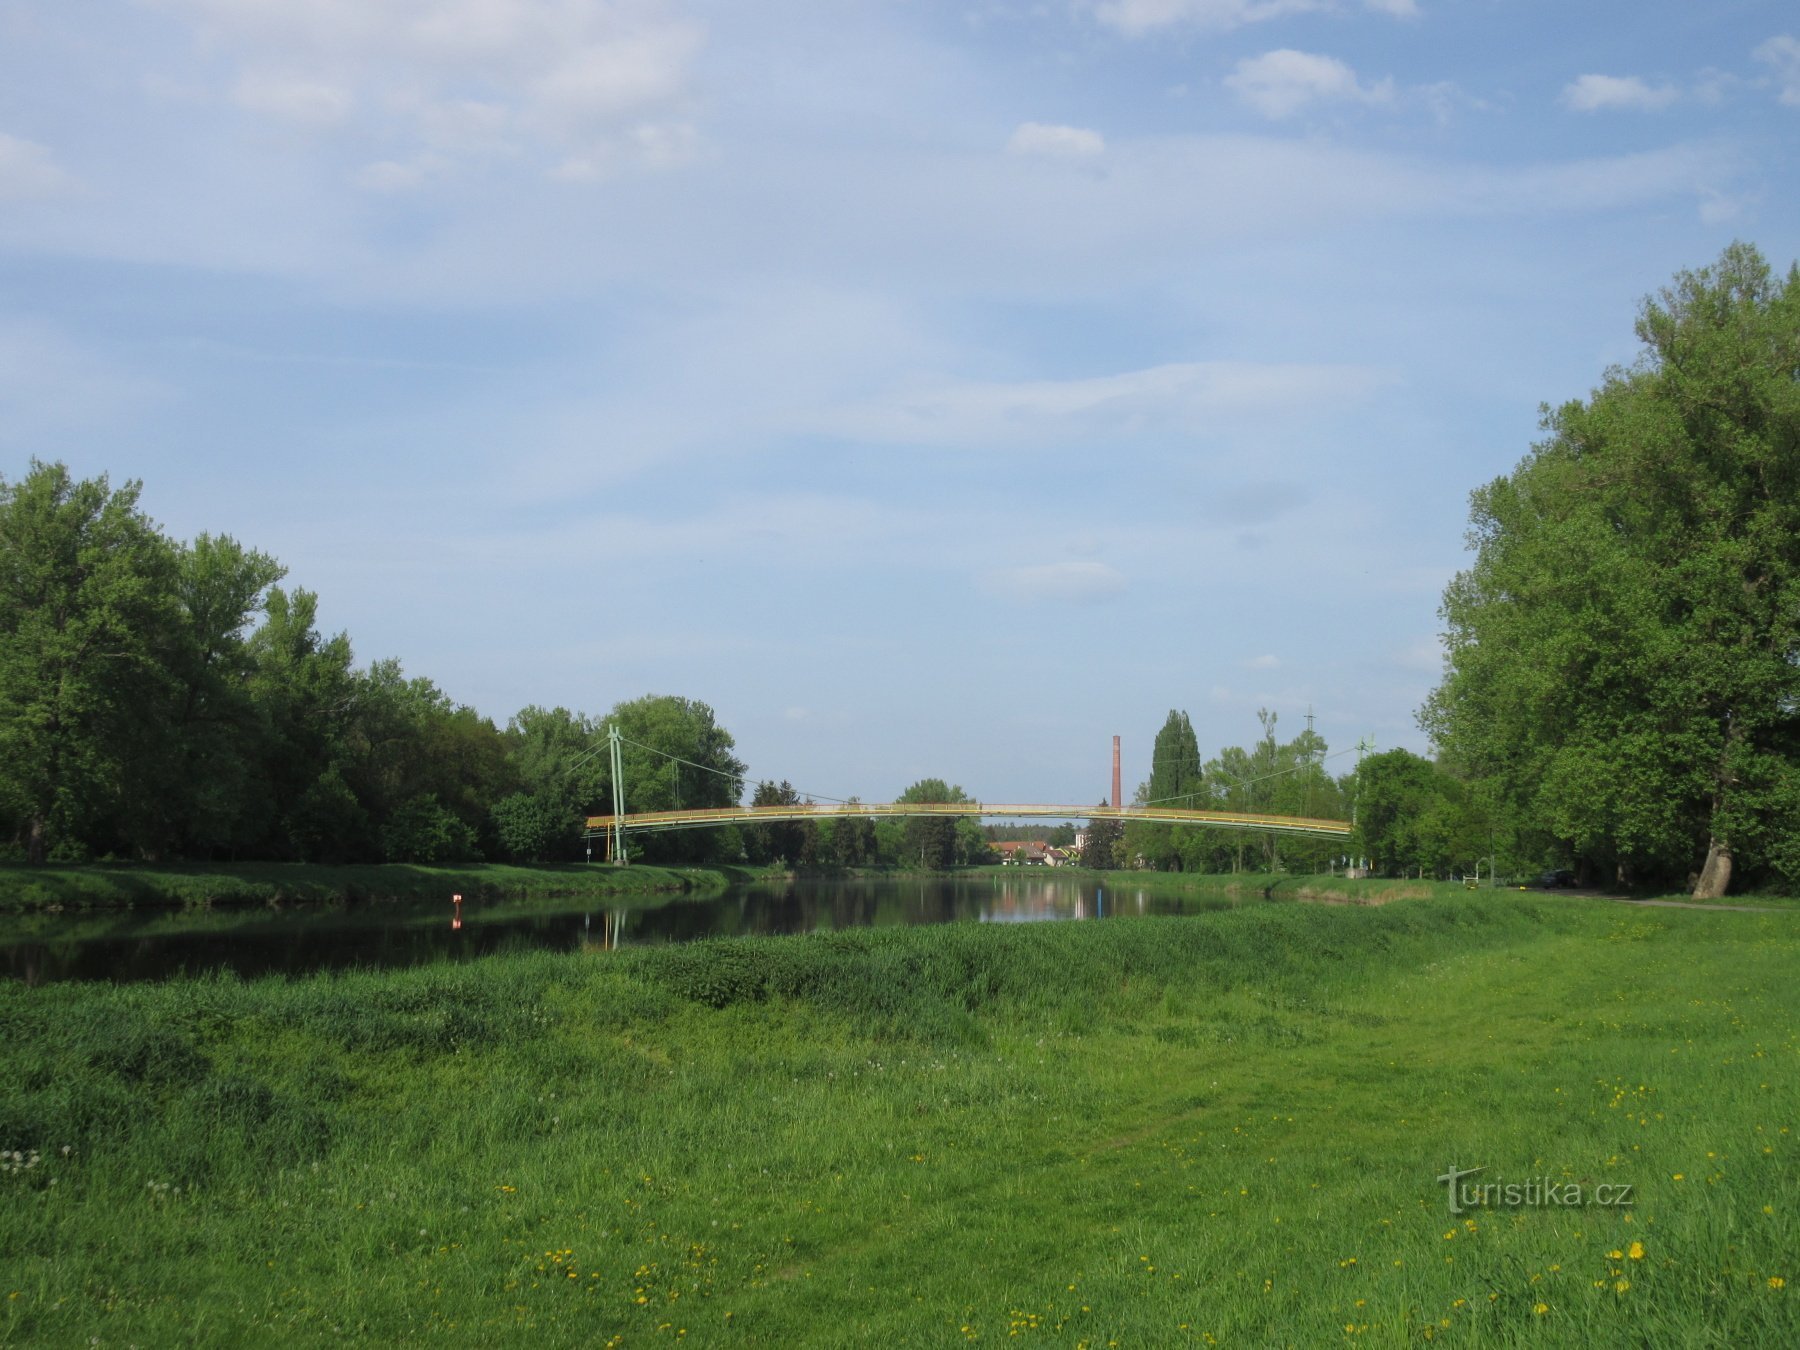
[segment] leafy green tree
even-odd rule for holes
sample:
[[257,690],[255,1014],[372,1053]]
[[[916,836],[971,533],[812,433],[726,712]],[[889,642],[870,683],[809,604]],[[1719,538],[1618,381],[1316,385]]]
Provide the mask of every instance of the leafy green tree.
[[1189,718],[1184,711],[1172,710],[1154,739],[1151,771],[1147,786],[1146,804],[1198,809],[1203,808],[1205,791],[1202,761],[1196,737]]
[[154,772],[164,712],[173,689],[169,662],[180,618],[174,600],[175,553],[154,524],[138,510],[139,483],[113,490],[105,477],[77,482],[64,465],[34,462],[17,483],[0,478],[0,802],[22,840],[27,861],[40,864],[52,855],[78,856],[99,840],[103,822],[123,831],[133,805],[158,788]]
[[258,713],[264,745],[259,760],[270,813],[270,830],[257,851],[268,857],[336,861],[377,856],[378,847],[367,813],[340,767],[349,759],[346,745],[358,695],[350,640],[342,632],[328,639],[317,630],[317,594],[299,588],[290,594],[277,585],[267,593],[264,621],[249,638],[250,692]]
[[[616,725],[625,742],[621,753],[627,811],[632,813],[687,808],[710,808],[736,805],[741,797],[746,766],[733,755],[734,738],[716,722],[713,710],[706,703],[677,696],[649,696],[616,705],[602,725]],[[735,861],[743,849],[738,831],[703,829],[647,835],[633,842],[634,857],[656,862],[695,862],[711,858]],[[595,758],[604,762],[597,783],[607,813],[611,807],[610,757],[603,752]]]
[[512,717],[505,732],[509,756],[524,788],[534,795],[562,803],[571,815],[610,813],[606,781],[608,766],[605,736],[600,724],[586,714],[558,707],[548,709],[530,704]]
[[[935,870],[947,868],[958,860],[959,850],[967,858],[975,842],[963,837],[960,844],[955,817],[906,817],[904,821],[903,859],[906,865]],[[913,783],[897,798],[897,802],[921,804],[969,802],[973,800],[958,786],[951,786],[942,779],[930,778]],[[981,848],[985,851],[985,840],[980,840]]]
[[[1172,709],[1153,741],[1151,773],[1134,797],[1135,804],[1188,809],[1204,809],[1209,803],[1198,742],[1186,712]],[[1160,870],[1182,870],[1183,862],[1182,847],[1192,828],[1161,823],[1133,821],[1125,827],[1124,851],[1132,857],[1142,856],[1149,865]]]
[[582,712],[528,705],[511,718],[503,734],[508,761],[531,804],[528,809],[515,801],[502,813],[496,805],[493,821],[500,846],[511,855],[543,861],[583,857],[584,818],[612,811],[605,778],[609,768],[605,736],[598,722]]
[[[376,825],[383,854],[394,860],[389,827],[408,822],[397,838],[418,838],[418,824],[437,811],[449,812],[473,841],[492,829],[491,805],[519,785],[508,758],[506,741],[490,720],[455,702],[426,677],[407,678],[398,660],[375,661],[354,677],[352,709],[343,740],[343,772]],[[498,848],[490,834],[486,842]],[[408,843],[406,852],[419,852]]]
[[166,723],[173,756],[161,791],[141,806],[147,818],[159,822],[166,846],[186,856],[234,855],[259,844],[270,830],[272,805],[260,762],[266,750],[263,721],[251,688],[257,663],[248,639],[250,627],[264,610],[270,588],[284,576],[285,569],[269,555],[244,547],[228,536],[199,535],[190,545],[176,547],[175,597],[181,619],[170,664],[173,702]]
[[1629,370],[1611,370],[1590,397],[1544,414],[1547,438],[1512,472],[1473,493],[1470,538],[1476,561],[1444,593],[1448,670],[1420,718],[1436,741],[1489,786],[1511,815],[1540,826],[1590,867],[1641,880],[1696,873],[1695,897],[1724,895],[1738,863],[1795,878],[1800,861],[1800,338],[1800,268],[1778,283],[1755,248],[1734,243],[1712,267],[1682,274],[1639,312],[1642,358]]
[[957,866],[981,865],[995,861],[997,856],[991,848],[978,820],[971,817],[960,817],[953,820],[953,856]]
[[[814,858],[818,850],[817,825],[811,821],[778,821],[748,825],[742,831],[746,855],[751,864],[764,865],[779,862],[794,864]],[[752,797],[752,806],[795,806],[801,803],[801,796],[787,781],[779,783],[759,782]]]
[[1372,869],[1384,875],[1402,875],[1423,869],[1435,861],[1422,837],[1421,826],[1438,795],[1437,774],[1431,762],[1402,748],[1371,756],[1360,766],[1357,790],[1357,821],[1353,839],[1353,850],[1370,859]]
[[[869,866],[877,861],[878,849],[876,822],[867,816],[840,816],[833,822],[827,859],[839,866],[850,867]],[[856,806],[862,803],[854,797],[845,805]]]
[[431,864],[467,860],[475,856],[475,832],[453,812],[444,806],[432,794],[424,793],[410,798],[393,811],[380,829],[384,861]]
[[[1118,819],[1109,817],[1089,818],[1086,827],[1086,837],[1081,857],[1082,866],[1090,868],[1108,870],[1123,865],[1120,854],[1124,841],[1124,826]],[[1107,806],[1109,802],[1103,801],[1098,805]]]
[[573,838],[579,837],[574,817],[552,797],[524,792],[516,792],[499,799],[492,808],[492,832],[500,851],[512,861],[532,863],[558,859],[566,855]]

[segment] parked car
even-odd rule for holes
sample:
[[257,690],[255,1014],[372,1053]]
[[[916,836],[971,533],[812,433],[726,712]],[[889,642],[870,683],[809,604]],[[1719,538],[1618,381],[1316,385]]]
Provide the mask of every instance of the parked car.
[[1566,869],[1554,869],[1543,873],[1539,877],[1536,884],[1541,888],[1555,888],[1571,886],[1575,885],[1575,877],[1573,871]]

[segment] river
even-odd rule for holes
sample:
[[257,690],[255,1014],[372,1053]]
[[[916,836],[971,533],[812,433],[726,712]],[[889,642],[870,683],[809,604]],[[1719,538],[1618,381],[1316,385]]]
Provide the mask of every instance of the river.
[[1094,921],[1136,915],[1193,913],[1231,907],[1229,897],[1146,889],[1122,875],[1117,883],[1031,870],[1020,875],[837,880],[809,879],[737,886],[716,897],[623,900],[574,906],[568,901],[468,901],[458,908],[442,902],[374,902],[346,908],[315,906],[257,910],[84,912],[0,916],[0,974],[34,985],[67,980],[142,981],[223,970],[247,978],[334,969],[399,967],[527,949],[603,953],[620,947],[688,941],[715,936],[796,934],[851,927],[962,922]]

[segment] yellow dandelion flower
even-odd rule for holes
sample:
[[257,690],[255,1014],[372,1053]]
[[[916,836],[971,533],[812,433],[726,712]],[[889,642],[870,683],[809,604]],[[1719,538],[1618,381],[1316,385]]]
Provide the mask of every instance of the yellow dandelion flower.
[[1540,1302],[1533,1306],[1533,1313],[1540,1316],[1546,1314],[1549,1310],[1547,1304]]
[[1641,1260],[1646,1252],[1641,1241],[1635,1241],[1630,1244],[1628,1252],[1629,1259],[1636,1260]]
[[1773,1276],[1768,1279],[1768,1287],[1773,1290],[1778,1290],[1785,1287],[1785,1278],[1778,1276]]
[[1631,1288],[1630,1280],[1620,1279],[1614,1284],[1615,1292],[1620,1293],[1625,1292]]

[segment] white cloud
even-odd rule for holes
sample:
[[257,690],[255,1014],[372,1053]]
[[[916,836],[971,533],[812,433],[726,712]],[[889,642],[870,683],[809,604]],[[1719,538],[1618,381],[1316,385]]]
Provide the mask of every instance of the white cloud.
[[1784,105],[1800,106],[1800,39],[1784,34],[1769,39],[1755,48],[1754,55],[1757,60],[1770,66],[1780,87],[1779,99]]
[[1272,654],[1264,654],[1246,660],[1242,663],[1245,668],[1253,670],[1268,670],[1280,668],[1281,663],[1279,658]]
[[1288,49],[1282,49],[1242,60],[1224,82],[1244,102],[1268,118],[1288,118],[1313,102],[1344,101],[1372,104],[1391,103],[1394,92],[1391,79],[1368,86],[1360,84],[1353,69],[1335,58]]
[[997,598],[1024,603],[1092,603],[1121,594],[1126,588],[1126,578],[1110,565],[1094,561],[1070,561],[997,569],[982,577],[983,589]]
[[[1096,0],[1090,5],[1099,23],[1132,37],[1161,29],[1183,25],[1198,28],[1223,31],[1299,13],[1334,10],[1342,7],[1334,0]],[[1401,19],[1418,16],[1417,0],[1362,0],[1363,8]]]
[[244,109],[305,127],[328,128],[342,124],[350,115],[355,101],[351,91],[340,86],[309,78],[259,72],[248,72],[239,78],[233,90],[233,101]]
[[16,201],[43,198],[57,195],[74,186],[71,177],[57,165],[48,149],[34,142],[0,132],[0,201]]
[[1103,136],[1096,131],[1070,126],[1025,122],[1015,130],[1008,142],[1007,148],[1010,153],[1076,159],[1096,157],[1104,152],[1105,144]]
[[1566,86],[1560,99],[1568,108],[1583,112],[1616,109],[1650,111],[1665,107],[1679,98],[1679,90],[1668,85],[1652,87],[1636,76],[1620,77],[1596,74],[1584,74]]
[[701,30],[694,24],[671,23],[588,42],[565,54],[529,82],[529,88],[541,114],[578,126],[596,122],[605,124],[672,101],[684,90],[688,66],[701,43]]
[[1060,381],[958,382],[896,393],[884,399],[827,414],[819,430],[869,441],[968,448],[1029,447],[1104,436],[1114,438],[1157,432],[1212,429],[1222,417],[1250,415],[1264,417],[1298,408],[1337,406],[1361,400],[1389,380],[1383,372],[1361,366],[1199,362],[1169,364],[1122,374]]
[[349,127],[380,138],[386,148],[406,137],[441,153],[461,156],[521,148],[548,149],[557,159],[602,151],[654,164],[672,163],[664,138],[644,131],[668,120],[683,120],[692,65],[705,39],[703,26],[672,14],[665,0],[232,0],[141,0],[192,22],[207,48],[239,66],[232,99],[247,110],[314,128]]

